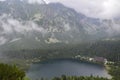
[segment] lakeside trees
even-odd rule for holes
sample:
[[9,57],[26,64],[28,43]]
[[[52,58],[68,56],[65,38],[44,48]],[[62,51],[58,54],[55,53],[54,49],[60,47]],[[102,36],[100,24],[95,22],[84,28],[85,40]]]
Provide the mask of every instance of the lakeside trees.
[[120,80],[120,62],[116,62],[113,64],[109,64],[109,67],[112,69],[109,70],[109,74],[113,76],[113,80]]
[[5,64],[0,63],[0,80],[24,80],[25,74],[25,72],[21,70],[17,67],[15,65],[11,65]]
[[[88,77],[84,76],[86,77],[82,76],[79,77],[75,76],[69,76],[63,75],[60,77],[55,77],[52,79],[50,80],[108,80],[110,79],[99,77],[94,77],[92,76]],[[41,80],[46,80],[42,78]]]

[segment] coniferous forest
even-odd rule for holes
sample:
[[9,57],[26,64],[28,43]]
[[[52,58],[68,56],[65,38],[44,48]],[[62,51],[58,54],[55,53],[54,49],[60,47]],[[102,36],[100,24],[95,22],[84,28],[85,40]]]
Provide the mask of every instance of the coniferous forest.
[[13,65],[4,64],[0,64],[0,80],[24,80],[25,76],[25,72],[19,69],[17,66]]

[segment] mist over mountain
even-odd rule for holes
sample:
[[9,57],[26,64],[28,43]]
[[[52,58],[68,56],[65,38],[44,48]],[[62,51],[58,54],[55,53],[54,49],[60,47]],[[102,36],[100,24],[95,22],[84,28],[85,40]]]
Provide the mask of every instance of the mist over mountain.
[[[70,8],[67,7],[59,3],[49,3],[49,4],[43,0],[39,0],[39,2],[33,1],[35,2],[31,2],[34,0],[7,0],[5,1],[0,1],[0,45],[1,49],[5,48],[7,49],[26,48],[39,48],[44,47],[51,44],[75,44],[79,43],[95,41],[96,40],[100,40],[119,39],[120,29],[120,19],[114,19],[110,20],[106,19],[100,19],[92,18],[88,17],[83,14],[76,12],[74,9]],[[36,4],[39,3],[41,4]]]

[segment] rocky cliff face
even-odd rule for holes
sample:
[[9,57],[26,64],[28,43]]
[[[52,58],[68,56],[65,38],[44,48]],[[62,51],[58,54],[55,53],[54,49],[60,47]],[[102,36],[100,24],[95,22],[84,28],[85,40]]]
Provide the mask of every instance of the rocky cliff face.
[[1,47],[13,48],[13,49],[17,47],[18,48],[38,48],[45,45],[54,44],[65,44],[78,43],[96,40],[115,38],[113,37],[120,34],[120,21],[119,19],[109,20],[105,20],[90,18],[82,14],[78,13],[74,10],[63,5],[59,3],[54,3],[46,4],[46,2],[41,0],[41,4],[37,4],[35,1],[32,5],[29,1],[19,0],[8,0],[0,2],[0,43]]

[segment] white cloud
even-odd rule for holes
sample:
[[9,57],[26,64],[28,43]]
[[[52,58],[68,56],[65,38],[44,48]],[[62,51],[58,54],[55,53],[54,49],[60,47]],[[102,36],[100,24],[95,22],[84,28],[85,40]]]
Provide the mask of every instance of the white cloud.
[[0,0],[1,1],[7,1],[5,0]]
[[120,10],[119,12],[120,8],[120,3],[119,5],[120,1],[120,0],[106,0],[108,1],[104,1],[103,4],[103,13],[100,15],[104,17],[109,17],[107,18],[112,17],[116,17],[120,16]]
[[77,11],[82,13],[90,17],[101,18],[111,18],[120,16],[119,13],[120,15],[120,6],[119,2],[120,4],[120,0],[48,0],[51,2],[60,2],[69,7],[73,8]]

